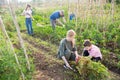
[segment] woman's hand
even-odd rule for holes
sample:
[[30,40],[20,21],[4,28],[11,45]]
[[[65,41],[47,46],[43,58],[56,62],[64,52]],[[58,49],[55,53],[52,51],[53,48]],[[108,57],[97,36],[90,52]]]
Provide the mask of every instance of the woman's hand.
[[33,21],[36,19],[32,18]]
[[66,67],[68,67],[69,69],[73,69],[72,68],[69,64],[65,57],[63,56],[62,58],[65,63]]
[[73,70],[71,69],[73,69],[69,64],[68,62],[66,65],[69,69]]
[[75,60],[77,64],[79,60],[80,60],[81,56],[76,57],[76,60]]
[[76,55],[76,59],[82,58],[81,57],[81,56],[77,54]]

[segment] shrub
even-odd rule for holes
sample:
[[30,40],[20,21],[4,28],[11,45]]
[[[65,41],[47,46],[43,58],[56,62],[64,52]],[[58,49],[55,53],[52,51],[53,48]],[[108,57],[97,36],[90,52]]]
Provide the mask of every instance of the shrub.
[[20,75],[18,67],[15,61],[15,57],[14,56],[11,52],[8,47],[10,46],[7,46],[5,40],[4,41],[2,36],[1,35],[0,49],[0,80],[18,80],[20,77]]
[[10,16],[9,15],[7,19],[3,19],[5,20],[3,21],[7,30],[10,31],[15,31],[15,28],[12,20]]
[[90,80],[107,80],[109,77],[109,73],[107,68],[99,62],[94,62],[89,59],[91,58],[85,57],[81,57],[81,58],[78,62],[77,68],[83,80],[87,80],[85,79]]
[[[6,42],[6,41],[2,35],[1,34],[0,32],[0,80],[21,80],[22,76],[21,78],[21,73],[18,67],[18,64],[16,62],[15,57],[12,50],[11,49],[9,45],[9,42]],[[29,58],[31,65],[30,64],[31,68],[30,72],[27,68],[26,64],[26,60],[23,53],[22,49],[16,49],[15,47],[15,51],[18,57],[19,63],[20,61],[20,66],[22,69],[22,71],[25,75],[25,80],[31,80],[32,78],[32,76],[31,76],[33,72],[33,68],[34,70],[31,58]]]
[[120,61],[117,63],[117,67],[120,69]]
[[[64,39],[66,35],[66,31],[67,32],[65,28],[60,27],[56,27],[56,31],[54,32],[51,27],[52,26],[46,26],[44,27],[39,27],[34,30],[35,34],[35,37],[39,37],[44,40],[49,41],[55,44],[59,44],[60,41],[63,37]],[[43,35],[44,35],[44,36],[43,37]]]

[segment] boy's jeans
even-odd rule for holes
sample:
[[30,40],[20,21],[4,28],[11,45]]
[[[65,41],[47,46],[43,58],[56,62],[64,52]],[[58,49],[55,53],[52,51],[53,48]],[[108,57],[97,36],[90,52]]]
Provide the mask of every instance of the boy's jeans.
[[56,24],[56,20],[54,20],[50,19],[51,25],[53,30],[55,30]]

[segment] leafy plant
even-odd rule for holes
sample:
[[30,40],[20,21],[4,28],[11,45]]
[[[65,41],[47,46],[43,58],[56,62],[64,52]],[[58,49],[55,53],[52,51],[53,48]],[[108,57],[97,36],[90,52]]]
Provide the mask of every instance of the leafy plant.
[[107,68],[99,62],[98,63],[96,62],[91,61],[90,58],[86,57],[81,57],[79,61],[78,62],[77,68],[83,80],[87,80],[85,79],[90,80],[107,80],[109,77],[109,73]]
[[118,69],[120,69],[120,60],[117,64]]
[[[22,79],[20,70],[17,63],[16,64],[16,60],[12,50],[11,49],[9,45],[9,41],[8,43],[3,36],[4,35],[0,35],[0,80],[18,80]],[[21,66],[22,71],[25,75],[25,79],[28,80],[32,79],[32,76],[31,78],[34,68],[31,57],[30,59],[31,65],[31,70],[28,70],[26,66],[26,61],[24,57],[23,52],[21,49],[15,49],[15,51],[17,55],[18,57],[19,55],[18,59],[20,63],[20,68]],[[0,34],[2,34],[1,32],[0,30]],[[16,36],[11,36],[14,37]],[[17,44],[16,42],[15,44]]]

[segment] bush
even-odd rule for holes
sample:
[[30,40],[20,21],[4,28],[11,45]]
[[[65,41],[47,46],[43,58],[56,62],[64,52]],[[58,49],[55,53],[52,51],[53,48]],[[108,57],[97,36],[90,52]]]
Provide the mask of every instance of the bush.
[[6,44],[5,39],[4,41],[2,36],[1,35],[0,49],[0,80],[18,80],[20,77],[20,75],[18,67],[15,61],[15,57],[14,56],[11,52]]
[[118,69],[120,69],[120,60],[117,64]]
[[116,0],[116,4],[120,4],[120,0]]
[[90,80],[107,80],[109,77],[109,73],[107,68],[99,62],[94,62],[89,59],[91,58],[85,57],[81,57],[81,58],[78,62],[77,68],[83,80],[87,80],[85,79]]
[[15,31],[14,23],[13,22],[10,16],[8,16],[6,20],[5,18],[4,21],[3,21],[7,30],[10,31]]
[[[21,80],[22,79],[20,69],[19,71],[18,63],[17,65],[16,60],[12,50],[11,49],[9,45],[9,42],[6,42],[6,41],[2,35],[1,34],[0,32],[0,80]],[[32,61],[33,60],[29,59],[31,64],[31,68],[30,72],[27,68],[26,64],[26,60],[23,53],[22,49],[16,49],[15,47],[15,51],[18,57],[18,59],[20,63],[20,67],[21,67],[23,72],[25,75],[25,80],[31,80],[32,78],[33,68],[34,70],[33,66]]]
[[66,32],[67,32],[65,28],[60,27],[56,27],[56,31],[55,32],[53,31],[51,26],[47,26],[43,27],[39,27],[34,30],[35,36],[36,37],[40,37],[41,39],[49,41],[55,44],[59,44],[59,43],[61,39],[66,37]]

